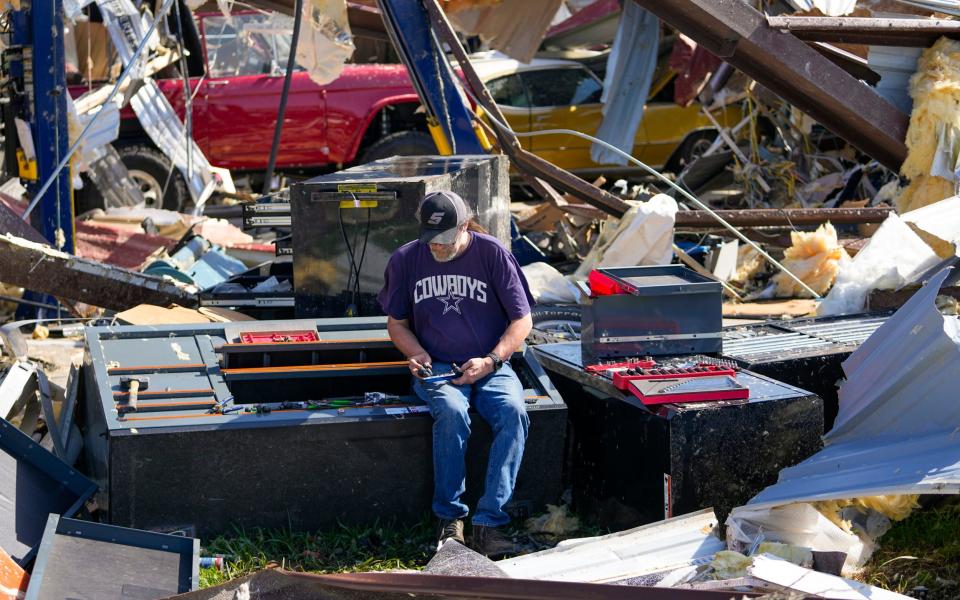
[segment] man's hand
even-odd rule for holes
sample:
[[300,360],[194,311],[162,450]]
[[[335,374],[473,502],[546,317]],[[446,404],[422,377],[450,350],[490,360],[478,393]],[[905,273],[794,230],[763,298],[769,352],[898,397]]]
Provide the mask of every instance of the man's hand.
[[414,376],[419,377],[417,371],[422,368],[431,369],[432,367],[432,358],[425,352],[408,357],[408,367]]
[[455,385],[469,385],[486,376],[494,371],[494,367],[493,360],[488,357],[482,358],[472,358],[460,366],[462,374],[460,378],[450,381]]

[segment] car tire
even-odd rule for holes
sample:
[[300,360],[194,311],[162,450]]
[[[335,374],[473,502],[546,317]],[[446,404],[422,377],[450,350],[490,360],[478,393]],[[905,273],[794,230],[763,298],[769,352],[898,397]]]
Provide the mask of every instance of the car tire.
[[537,344],[575,341],[579,339],[581,327],[581,307],[574,305],[546,305],[532,307],[531,316],[533,323],[533,328],[527,338],[527,342],[531,344]]
[[669,159],[663,170],[678,173],[697,159],[701,157],[706,150],[711,146],[718,135],[717,130],[700,130],[692,133],[688,135]]
[[[146,199],[146,207],[151,208],[161,208],[180,212],[188,208],[193,202],[186,182],[179,170],[172,166],[171,162],[164,154],[154,147],[144,144],[117,146],[118,154],[134,180],[139,184]],[[166,192],[162,191],[166,185]],[[159,200],[162,193],[162,202]]]
[[[177,211],[182,211],[193,203],[183,175],[176,168],[170,173],[170,160],[154,147],[144,144],[132,144],[116,147],[117,153],[135,181],[140,185],[146,199],[146,208],[161,208]],[[106,202],[94,184],[86,175],[82,175],[83,188],[74,192],[75,214],[79,215],[97,209],[107,209]],[[163,186],[166,182],[169,173],[170,180],[162,202],[159,201]]]
[[359,162],[364,163],[393,156],[426,155],[432,155],[437,154],[437,147],[429,134],[418,131],[401,131],[384,137],[373,144],[363,153]]

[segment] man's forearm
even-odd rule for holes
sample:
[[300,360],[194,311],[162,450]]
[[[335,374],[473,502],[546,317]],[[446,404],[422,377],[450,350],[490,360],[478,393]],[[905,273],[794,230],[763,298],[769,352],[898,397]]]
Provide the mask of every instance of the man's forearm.
[[388,317],[387,329],[391,340],[398,349],[403,353],[405,357],[411,357],[426,353],[416,336],[405,322]]
[[502,360],[507,361],[514,352],[518,349],[532,329],[532,318],[530,313],[519,319],[512,321],[493,350]]

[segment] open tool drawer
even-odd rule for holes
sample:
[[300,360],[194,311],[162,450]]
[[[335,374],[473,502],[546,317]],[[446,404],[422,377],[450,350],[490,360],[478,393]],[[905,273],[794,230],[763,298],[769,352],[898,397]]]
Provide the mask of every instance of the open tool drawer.
[[[197,536],[230,532],[235,525],[316,528],[341,521],[359,523],[390,516],[416,522],[429,507],[432,486],[431,419],[428,409],[412,392],[412,380],[404,358],[389,341],[383,317],[366,318],[245,322],[157,327],[104,327],[87,329],[86,387],[81,410],[87,465],[102,490],[97,502],[109,510],[111,524],[159,530],[197,526]],[[513,498],[521,516],[558,500],[567,409],[528,348],[510,358],[522,382],[531,431],[521,472],[528,473]],[[490,432],[479,416],[475,420],[468,471],[479,479],[469,490],[481,490]],[[130,379],[146,380],[131,408]]]

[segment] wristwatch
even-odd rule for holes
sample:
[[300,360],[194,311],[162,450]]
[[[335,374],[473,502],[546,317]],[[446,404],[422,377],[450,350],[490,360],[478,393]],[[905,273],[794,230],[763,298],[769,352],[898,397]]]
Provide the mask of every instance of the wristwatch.
[[503,366],[504,362],[495,352],[491,352],[486,356],[492,359],[495,372]]

